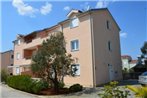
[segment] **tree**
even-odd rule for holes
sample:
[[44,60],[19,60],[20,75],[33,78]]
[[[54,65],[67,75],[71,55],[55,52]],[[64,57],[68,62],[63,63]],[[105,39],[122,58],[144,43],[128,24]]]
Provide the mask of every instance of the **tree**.
[[7,79],[9,75],[6,69],[1,69],[0,74],[1,72],[1,82],[7,82]]
[[144,42],[144,44],[141,48],[141,51],[143,55],[147,55],[147,42]]
[[147,42],[144,42],[144,44],[140,49],[142,53],[138,58],[138,64],[136,65],[143,65],[146,69],[147,71]]
[[71,55],[66,53],[66,49],[65,47],[66,43],[62,32],[57,32],[53,34],[52,34],[49,39],[48,39],[42,43],[42,47],[37,51],[35,55],[33,55],[32,60],[31,68],[33,73],[34,73],[41,78],[49,83],[52,83],[55,91],[58,92],[59,90],[59,83],[63,83],[64,80],[63,80],[66,75],[69,75],[74,76],[76,70],[72,70],[72,64],[74,63],[72,57],[71,59]]

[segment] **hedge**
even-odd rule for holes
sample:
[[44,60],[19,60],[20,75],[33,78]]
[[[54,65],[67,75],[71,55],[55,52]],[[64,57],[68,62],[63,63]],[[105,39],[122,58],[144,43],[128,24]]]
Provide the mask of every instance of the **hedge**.
[[30,76],[22,75],[16,75],[18,76],[14,76],[8,77],[7,82],[8,85],[13,88],[24,91],[31,93],[39,94],[39,92],[43,89],[48,87],[47,83],[43,82],[44,81],[39,81],[31,79],[31,77]]

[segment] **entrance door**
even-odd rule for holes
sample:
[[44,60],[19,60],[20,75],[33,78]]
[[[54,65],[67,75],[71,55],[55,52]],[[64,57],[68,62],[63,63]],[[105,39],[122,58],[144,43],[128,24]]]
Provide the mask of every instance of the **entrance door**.
[[111,82],[114,78],[114,75],[113,66],[109,64],[108,63],[109,71],[109,78]]

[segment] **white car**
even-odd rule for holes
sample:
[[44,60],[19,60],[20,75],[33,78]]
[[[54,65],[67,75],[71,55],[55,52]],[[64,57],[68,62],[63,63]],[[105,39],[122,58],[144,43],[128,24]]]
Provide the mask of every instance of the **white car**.
[[139,77],[139,83],[143,85],[147,86],[147,72],[142,73]]

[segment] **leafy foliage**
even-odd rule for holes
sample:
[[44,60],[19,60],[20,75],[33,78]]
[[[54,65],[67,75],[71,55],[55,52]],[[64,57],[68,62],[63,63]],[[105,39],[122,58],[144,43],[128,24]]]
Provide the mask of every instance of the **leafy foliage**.
[[97,94],[102,98],[127,98],[129,95],[129,91],[125,90],[126,89],[121,89],[117,86],[118,82],[116,81],[112,82],[108,83],[110,84],[104,86],[104,89],[101,90],[104,92]]
[[138,57],[138,64],[136,65],[144,65],[144,66],[146,69],[147,71],[147,41],[145,41],[144,44],[140,49],[142,53],[140,57]]
[[71,86],[70,85],[69,91],[71,92],[75,92],[82,91],[83,87],[83,86],[79,84],[75,84]]
[[64,88],[65,84],[62,82],[59,83],[59,88]]
[[9,76],[6,70],[4,69],[2,69],[1,72],[1,82],[5,82],[6,84],[7,80],[8,76]]
[[147,42],[144,42],[144,44],[141,48],[141,51],[143,54],[147,54]]
[[127,86],[127,88],[133,91],[134,92],[135,92],[136,97],[139,98],[147,98],[147,87],[137,87],[131,86]]
[[48,87],[43,81],[39,81],[31,79],[31,78],[32,77],[23,75],[19,75],[17,76],[12,76],[7,79],[7,83],[10,87],[24,91],[32,93],[39,94],[39,92],[43,89]]
[[73,73],[76,73],[72,71],[71,63],[73,63],[73,59],[71,59],[71,55],[66,53],[65,44],[65,40],[62,32],[57,32],[53,34],[52,34],[49,39],[48,39],[42,43],[42,46],[32,58],[32,62],[31,67],[32,71],[39,77],[40,77],[44,80],[48,82],[49,84],[53,84],[53,86],[56,92],[58,92],[59,88],[59,83],[63,83],[63,80],[66,75],[73,75]]

